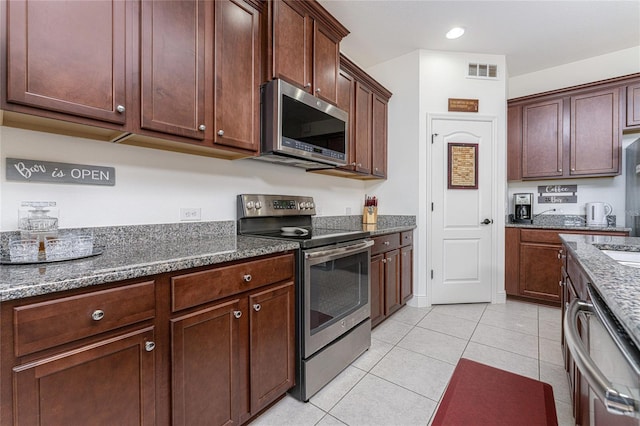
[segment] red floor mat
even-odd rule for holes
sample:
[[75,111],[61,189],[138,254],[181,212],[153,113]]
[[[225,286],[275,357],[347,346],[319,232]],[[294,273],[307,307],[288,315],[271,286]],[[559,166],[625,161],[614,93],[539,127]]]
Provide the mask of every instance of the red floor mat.
[[502,426],[500,425],[537,426],[558,425],[552,387],[548,384],[466,359],[462,357],[456,367],[431,426],[452,426],[473,425]]

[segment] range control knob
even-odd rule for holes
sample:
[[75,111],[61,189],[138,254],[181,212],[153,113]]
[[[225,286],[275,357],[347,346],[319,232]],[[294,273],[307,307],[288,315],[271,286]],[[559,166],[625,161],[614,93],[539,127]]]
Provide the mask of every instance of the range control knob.
[[310,204],[310,208],[313,209],[315,208],[315,206],[313,202],[308,203]]
[[252,210],[254,208],[255,204],[253,201],[249,201],[246,203],[246,207],[248,210]]
[[260,201],[256,201],[258,202],[255,202],[255,208],[258,210],[262,208],[262,203]]
[[304,202],[300,202],[299,205],[299,209],[302,210],[306,209],[305,203]]

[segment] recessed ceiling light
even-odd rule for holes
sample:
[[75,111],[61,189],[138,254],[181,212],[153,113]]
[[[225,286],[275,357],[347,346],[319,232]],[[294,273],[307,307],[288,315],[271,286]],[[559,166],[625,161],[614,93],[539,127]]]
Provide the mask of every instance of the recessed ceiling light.
[[454,27],[446,33],[446,38],[451,39],[456,39],[460,37],[464,34],[465,30],[464,28],[460,27]]

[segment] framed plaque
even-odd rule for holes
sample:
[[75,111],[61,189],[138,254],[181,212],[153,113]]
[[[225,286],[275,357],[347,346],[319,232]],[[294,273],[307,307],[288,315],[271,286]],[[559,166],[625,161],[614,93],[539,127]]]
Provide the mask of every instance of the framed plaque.
[[478,144],[458,143],[448,143],[448,189],[478,189]]

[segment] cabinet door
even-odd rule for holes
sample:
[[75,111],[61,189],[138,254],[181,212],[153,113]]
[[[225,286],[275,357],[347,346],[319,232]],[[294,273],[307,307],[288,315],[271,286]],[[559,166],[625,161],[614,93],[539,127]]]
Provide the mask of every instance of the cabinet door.
[[387,174],[387,101],[374,93],[372,107],[372,174],[375,176],[386,178]]
[[522,174],[523,178],[563,176],[562,166],[563,162],[563,99],[557,99],[529,105],[523,106]]
[[370,280],[371,284],[370,293],[370,303],[372,327],[374,327],[382,321],[385,317],[384,301],[385,293],[385,270],[383,261],[384,259],[384,254],[379,254],[371,257]]
[[348,113],[348,147],[347,160],[348,164],[346,167],[350,169],[352,164],[355,165],[355,159],[354,155],[356,149],[355,145],[354,118],[355,110],[354,106],[355,98],[355,78],[348,73],[342,70],[339,71],[338,78],[337,107]]
[[335,104],[337,100],[337,83],[339,64],[339,40],[335,40],[323,27],[318,21],[314,21],[313,54],[313,63],[314,71],[313,75],[315,95],[327,101]]
[[401,247],[400,264],[400,284],[401,301],[403,304],[412,297],[413,273],[413,246],[407,246],[402,248]]
[[626,122],[627,126],[640,126],[640,83],[635,84],[626,87],[627,93],[626,92],[627,99],[627,113]]
[[232,423],[238,424],[240,408],[239,403],[240,375],[239,344],[240,340],[239,331],[241,327],[242,316],[247,314],[241,305],[239,298],[171,320],[172,358],[172,401],[173,425],[220,425]]
[[373,103],[373,98],[371,90],[359,82],[356,82],[355,107],[355,129],[354,133],[355,143],[355,148],[354,159],[356,171],[367,174],[371,173],[372,125],[371,127]]
[[125,15],[130,3],[123,1],[12,1],[7,2],[7,94],[7,101],[61,113],[120,124],[125,123],[124,109],[127,104],[125,91],[126,23]]
[[401,306],[402,302],[401,303],[400,287],[401,283],[400,274],[400,251],[398,249],[385,253],[385,315],[387,316],[398,310]]
[[522,108],[521,104],[516,106],[509,106],[507,114],[507,180],[522,180],[522,123],[523,125]]
[[251,414],[256,413],[282,395],[295,384],[295,324],[294,319],[295,305],[294,282],[288,283],[253,294],[249,296],[250,329],[249,333],[250,343],[250,366]]
[[312,93],[311,83],[312,73],[311,62],[311,56],[313,29],[313,20],[291,0],[273,1],[273,77],[283,79]]
[[571,166],[570,175],[615,174],[619,172],[620,141],[621,137],[619,110],[620,88],[615,88],[571,97]]
[[507,295],[519,295],[519,261],[520,230],[518,228],[505,228],[505,290]]
[[216,144],[238,148],[254,152],[259,151],[260,67],[260,13],[242,0],[215,1],[215,78],[214,91],[215,107],[214,140]]
[[155,425],[155,372],[153,347],[147,350],[146,343],[153,344],[154,332],[152,326],[44,359],[14,368],[14,387],[15,425]]
[[560,288],[559,284],[561,280],[561,264],[558,258],[559,245],[528,243],[523,242],[520,246],[520,295],[530,297],[558,302],[560,302]]
[[200,0],[176,1],[150,1],[144,0],[141,6],[141,128],[197,139],[205,139],[205,47],[207,43],[205,28],[212,26],[211,3]]

